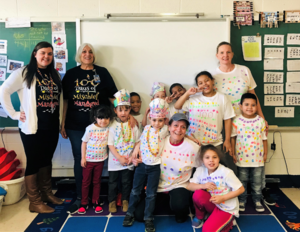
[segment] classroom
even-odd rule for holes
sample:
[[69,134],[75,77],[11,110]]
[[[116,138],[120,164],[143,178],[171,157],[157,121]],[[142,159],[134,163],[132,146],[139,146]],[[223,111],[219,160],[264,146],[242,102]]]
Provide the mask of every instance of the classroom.
[[[254,0],[250,1],[212,0],[66,0],[57,1],[17,0],[1,2],[0,19],[0,188],[8,188],[8,195],[3,198],[0,190],[0,231],[106,231],[218,231],[299,231],[300,225],[300,142],[300,0]],[[201,187],[204,182],[195,182],[200,168],[194,155],[204,150],[204,145],[213,146],[212,150],[219,155],[220,166],[230,171],[240,185],[236,188],[232,185],[228,185],[235,196],[226,201],[237,200],[235,204],[239,217],[234,217],[234,213],[226,212],[230,217],[223,226],[214,230],[211,221],[217,208],[222,213],[221,201],[212,213],[207,210],[206,218],[200,218],[195,195],[201,191],[214,197],[216,191]],[[253,114],[261,120],[260,144],[249,145],[249,150],[260,146],[262,153],[257,155],[261,172],[260,205],[255,203],[254,176],[242,181],[241,170],[252,166],[234,165],[232,155],[240,156],[235,145],[240,135],[236,121],[245,115],[241,95],[248,92],[244,101],[255,102],[257,111]],[[173,153],[160,146],[171,147],[178,136],[175,127],[176,122],[185,126],[179,145],[188,141],[189,146],[178,160],[186,159],[192,164],[176,174],[187,181],[176,183],[174,163],[163,163]],[[108,117],[114,124],[99,131],[108,142],[102,146],[104,156],[98,162],[82,159],[82,146],[89,152],[88,130],[98,130],[90,126],[100,127]],[[162,139],[156,147],[162,157],[150,165],[140,155],[130,158],[138,146],[156,157],[149,142],[156,124],[152,120],[156,118],[167,118],[159,128],[159,139],[171,137],[169,144]],[[142,198],[136,196],[139,169],[158,166],[161,180],[153,193],[155,208],[146,205],[152,195],[148,173],[148,183],[143,182]],[[220,98],[224,95],[224,110],[215,114],[211,107],[217,107],[215,102],[200,102],[211,97],[209,89]],[[31,70],[33,80],[16,81],[18,76],[22,77],[23,66],[30,64],[33,59],[36,64]],[[99,180],[89,186],[92,177],[87,168],[88,163],[101,163],[98,170]],[[16,180],[3,179],[8,164],[15,169]],[[216,134],[220,142],[209,145],[205,141],[206,132],[196,132],[198,127],[208,132],[210,141]],[[37,201],[43,199],[43,176],[45,191],[50,191],[47,205],[37,206]],[[160,185],[169,183],[165,176],[169,176],[170,182],[179,187],[160,189]],[[9,203],[12,191],[9,183],[15,183],[14,203]],[[131,113],[123,122],[121,112],[127,111]],[[235,82],[235,75],[242,76],[243,84]],[[225,80],[226,73],[238,72],[243,74],[235,74]],[[255,120],[250,122],[251,134],[255,129]],[[210,170],[205,164],[203,151],[203,170]],[[41,189],[34,191],[30,181]],[[129,170],[134,167],[130,162],[138,164],[134,172]],[[149,208],[153,211],[147,220],[146,215]],[[61,131],[50,128],[64,125]],[[125,139],[121,147],[116,145],[119,140]],[[123,150],[126,161],[117,153]],[[127,188],[126,177],[132,180]],[[255,92],[258,102],[250,94]],[[231,137],[225,134],[229,127]],[[113,105],[117,117],[113,118]],[[270,205],[264,194],[272,200]],[[263,160],[265,147],[267,159]],[[246,86],[246,92],[238,92]],[[116,141],[110,134],[116,133]],[[5,156],[13,159],[5,162]],[[185,192],[173,192],[183,188]],[[155,95],[163,92],[165,97]],[[99,103],[103,108],[96,110]],[[219,146],[222,153],[215,151]],[[44,120],[37,120],[43,114]],[[28,156],[32,151],[36,156]],[[137,204],[130,203],[135,198]],[[77,201],[77,209],[72,208]],[[96,201],[93,193],[99,196]],[[195,142],[202,143],[200,148]]]

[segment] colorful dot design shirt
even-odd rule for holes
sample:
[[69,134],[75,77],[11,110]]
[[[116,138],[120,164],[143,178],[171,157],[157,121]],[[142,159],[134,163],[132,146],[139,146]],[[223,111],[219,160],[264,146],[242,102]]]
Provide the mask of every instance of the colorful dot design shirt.
[[189,111],[189,119],[190,125],[188,131],[189,135],[193,134],[203,145],[213,144],[211,145],[217,146],[223,143],[222,133],[223,125],[223,121],[231,118],[235,116],[234,111],[228,99],[224,94],[216,92],[216,94],[212,97],[206,97],[202,94],[198,94],[191,97],[186,101],[182,108],[184,110]]
[[87,142],[86,159],[86,161],[91,162],[99,162],[103,161],[108,158],[107,151],[107,146],[108,140],[109,128],[101,128],[95,125],[96,124],[92,124],[87,127],[84,135],[82,139],[83,142]]
[[200,147],[195,143],[187,138],[184,138],[183,143],[178,146],[174,146],[170,144],[170,136],[165,138],[164,147],[161,157],[161,173],[157,192],[163,192],[170,191],[174,189],[182,187],[185,189],[189,182],[188,182],[191,176],[193,167],[197,167],[197,163]]
[[174,100],[170,105],[169,103],[169,120],[174,114],[178,113],[182,113],[186,115],[187,117],[188,119],[189,117],[189,112],[187,111],[185,111],[181,109],[182,110],[177,110],[174,106],[175,102],[174,104]]
[[[232,170],[226,167],[219,163],[219,167],[212,173],[208,175],[208,169],[203,165],[197,168],[193,176],[194,177],[190,179],[190,183],[203,184],[210,182],[214,183],[218,188],[209,192],[211,196],[218,195],[224,195],[232,191],[235,191],[242,187],[242,183],[240,181],[235,175]],[[236,197],[216,205],[220,209],[233,215],[239,218],[239,205],[238,198]]]
[[[157,131],[149,125],[147,125],[144,130],[140,138],[141,143],[140,147],[143,163],[147,165],[153,165],[160,164],[161,162],[161,155],[163,148],[165,138],[169,135],[168,126],[164,125],[159,131]],[[154,153],[158,152],[159,153],[155,156],[150,152],[147,140],[147,134],[150,129],[149,138],[149,144],[152,151]]]
[[257,115],[255,118],[251,119],[246,118],[241,115],[233,119],[232,128],[232,132],[231,137],[236,136],[236,151],[237,161],[236,165],[240,167],[257,167],[264,166],[263,155],[264,157],[264,151],[263,140],[267,140],[266,131],[266,127],[264,119]]
[[245,66],[235,64],[235,68],[231,72],[225,73],[227,72],[222,72],[218,67],[215,71],[211,72],[215,80],[214,84],[217,91],[222,93],[228,96],[236,115],[240,115],[241,114],[239,106],[241,98],[242,95],[250,90],[254,89],[257,86],[254,80],[250,70]]
[[[113,145],[121,156],[128,158],[130,157],[134,147],[135,143],[139,141],[140,134],[137,125],[133,128],[131,128],[131,138],[129,141],[125,141],[126,139],[130,137],[130,133],[129,135],[130,130],[128,126],[128,122],[124,123],[123,124],[123,131],[122,133],[122,128],[121,123],[114,120],[114,121],[110,127],[109,132],[108,141],[108,145]],[[108,171],[116,171],[134,167],[133,166],[133,165],[126,166],[122,166],[118,159],[109,151]],[[123,138],[123,134],[125,135],[124,136],[125,140]]]

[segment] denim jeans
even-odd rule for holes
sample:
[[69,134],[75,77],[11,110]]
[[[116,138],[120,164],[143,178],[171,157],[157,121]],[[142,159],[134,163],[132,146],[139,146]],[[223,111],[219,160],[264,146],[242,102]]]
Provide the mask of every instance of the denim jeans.
[[[264,168],[263,166],[259,167],[237,167],[238,169],[238,177],[245,189],[244,193],[242,193],[239,197],[239,201],[242,202],[246,203],[247,199],[247,184],[249,180],[250,179],[251,186],[252,190],[251,194],[252,196],[253,202],[260,202],[260,201],[262,197],[262,175]],[[249,174],[250,176],[251,178],[249,178]]]
[[75,177],[76,187],[77,198],[80,199],[82,198],[82,192],[81,194],[82,186],[82,176],[81,157],[81,148],[82,140],[81,140],[85,132],[84,130],[82,131],[66,129],[67,136],[69,137],[71,143],[73,156],[74,158],[74,173]]
[[130,195],[129,206],[127,213],[128,215],[133,216],[134,216],[134,212],[138,203],[139,204],[141,191],[143,190],[145,181],[147,178],[146,198],[144,214],[144,220],[152,220],[154,219],[153,214],[155,207],[155,203],[157,191],[160,175],[160,164],[154,165],[147,165],[143,163],[139,164],[135,171],[133,183],[133,187]]

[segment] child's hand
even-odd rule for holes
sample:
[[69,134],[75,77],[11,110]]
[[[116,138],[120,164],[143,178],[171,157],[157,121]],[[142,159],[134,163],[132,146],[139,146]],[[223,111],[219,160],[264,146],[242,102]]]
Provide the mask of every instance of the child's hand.
[[188,96],[193,95],[199,92],[202,92],[202,89],[197,87],[198,88],[194,87],[191,87],[187,92],[188,95],[190,95]]
[[128,165],[130,165],[132,163],[133,157],[129,157],[128,160]]
[[212,182],[208,182],[204,184],[204,189],[206,189],[210,191],[211,191],[217,188],[215,184]]
[[236,155],[233,154],[232,158],[233,156],[233,162],[236,163],[237,162],[237,158]]
[[82,158],[81,161],[81,166],[84,168],[86,168],[86,158]]
[[147,107],[145,113],[147,115],[148,115],[150,111],[150,107]]
[[232,151],[231,147],[232,149],[230,141],[226,140],[225,140],[223,144],[223,150],[225,150],[227,154],[227,152],[229,152],[230,156],[233,156]]
[[201,144],[200,140],[199,140],[196,138],[195,138],[194,134],[191,134],[190,139],[191,137],[191,140],[200,146],[201,146]]
[[267,158],[267,153],[264,153],[264,157],[262,158],[264,158],[264,162],[266,162]]
[[172,103],[172,102],[175,98],[176,96],[174,92],[171,96],[165,98],[165,100],[168,104]]
[[210,198],[210,202],[214,203],[215,204],[219,204],[224,202],[225,200],[223,196],[219,195],[215,195]]
[[123,156],[122,156],[118,159],[122,166],[127,166],[128,164],[128,158],[126,158]]

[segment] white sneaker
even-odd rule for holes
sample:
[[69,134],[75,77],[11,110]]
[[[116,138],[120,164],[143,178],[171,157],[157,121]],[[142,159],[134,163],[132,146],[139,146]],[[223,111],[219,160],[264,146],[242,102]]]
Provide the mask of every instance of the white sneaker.
[[264,212],[265,210],[262,204],[260,203],[262,202],[257,201],[259,202],[255,202],[255,208],[257,212]]
[[239,202],[239,211],[244,212],[245,210],[245,202]]

